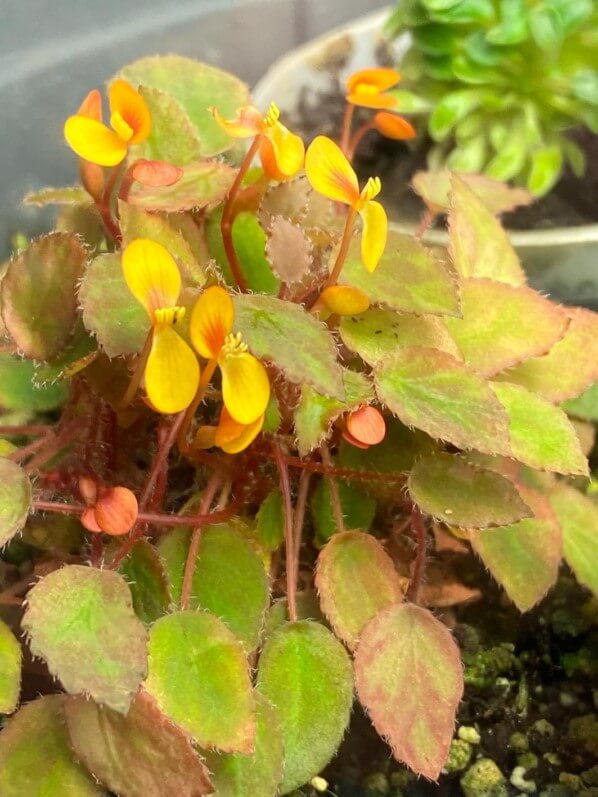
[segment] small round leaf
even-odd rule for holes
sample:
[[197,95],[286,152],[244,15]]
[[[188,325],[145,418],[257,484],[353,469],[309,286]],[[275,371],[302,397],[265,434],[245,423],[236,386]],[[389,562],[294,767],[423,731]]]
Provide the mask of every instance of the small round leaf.
[[0,458],[0,548],[4,545],[22,529],[27,519],[31,503],[31,485],[23,469],[16,463],[8,459]]

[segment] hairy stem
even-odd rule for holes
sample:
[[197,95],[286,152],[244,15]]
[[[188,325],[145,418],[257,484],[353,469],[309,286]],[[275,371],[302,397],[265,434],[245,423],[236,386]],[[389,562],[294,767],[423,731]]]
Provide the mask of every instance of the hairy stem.
[[297,619],[296,596],[294,577],[297,568],[295,560],[295,546],[293,538],[294,525],[289,476],[284,454],[280,445],[276,441],[273,445],[273,451],[279,474],[279,483],[283,500],[284,532],[285,541],[287,601],[289,618],[294,623]]
[[[334,521],[338,532],[345,532],[345,527],[338,484],[335,477],[330,474],[325,477],[329,487],[332,510]],[[320,447],[320,452],[323,463],[328,467],[333,467],[333,462],[327,445],[323,442]]]
[[352,123],[355,108],[351,103],[347,103],[346,105],[342,123],[340,135],[340,147],[344,154],[348,156],[349,143]]
[[258,151],[260,143],[260,135],[254,138],[244,158],[234,181],[229,191],[224,205],[221,222],[221,229],[224,247],[234,279],[238,287],[242,292],[246,292],[248,287],[240,266],[236,253],[232,237],[232,229],[235,213],[235,201],[240,190],[244,178],[251,165],[254,158]]
[[[193,530],[186,559],[182,586],[180,606],[183,611],[189,608],[193,578],[195,571],[197,558],[202,530],[204,523],[198,524],[196,520]],[[222,477],[220,473],[214,472],[210,478],[202,496],[201,502],[198,511],[198,516],[206,516],[214,499],[215,495],[222,483]]]
[[177,436],[177,443],[179,450],[182,454],[186,455],[191,451],[191,446],[187,441],[187,437],[191,422],[204,396],[207,387],[218,365],[216,358],[208,361],[208,362],[203,370],[195,397],[185,412],[184,417]]
[[426,565],[427,541],[427,533],[423,517],[418,508],[413,506],[411,513],[411,525],[416,534],[417,550],[412,575],[407,592],[407,599],[414,603],[418,603],[419,592],[424,578]]
[[432,225],[437,214],[435,212],[428,208],[422,215],[414,234],[416,238],[421,239],[426,232]]
[[297,498],[295,506],[293,529],[294,555],[294,565],[292,587],[294,593],[296,594],[298,579],[301,547],[303,527],[305,518],[306,507],[309,490],[311,475],[308,471],[303,471],[300,476],[299,481]]
[[353,160],[356,151],[364,136],[371,130],[377,129],[372,121],[362,124],[352,137],[349,144],[348,143],[347,157],[350,162]]
[[140,385],[145,371],[146,364],[150,354],[153,340],[153,327],[150,328],[130,382],[124,395],[119,404],[119,408],[123,409],[129,405],[133,400]]
[[333,268],[323,286],[322,290],[336,284],[342,270],[351,243],[353,231],[357,215],[357,211],[351,207],[348,211],[345,222],[345,225],[338,254]]

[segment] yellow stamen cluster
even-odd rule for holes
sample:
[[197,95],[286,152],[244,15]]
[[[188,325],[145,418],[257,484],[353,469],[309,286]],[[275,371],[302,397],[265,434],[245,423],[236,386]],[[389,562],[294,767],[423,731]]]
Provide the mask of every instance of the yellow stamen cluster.
[[248,345],[242,341],[242,333],[238,332],[236,333],[231,333],[226,336],[221,350],[220,357],[227,358],[237,356],[248,351]]
[[280,111],[277,105],[273,101],[263,119],[263,123],[265,128],[274,127],[279,120],[280,116]]

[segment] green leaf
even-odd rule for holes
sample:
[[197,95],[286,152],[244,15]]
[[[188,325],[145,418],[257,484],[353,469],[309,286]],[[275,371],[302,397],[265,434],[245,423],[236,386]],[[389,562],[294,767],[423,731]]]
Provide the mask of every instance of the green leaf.
[[[532,196],[524,189],[510,187],[482,175],[459,175],[460,180],[465,183],[488,210],[495,215],[512,210],[517,207],[527,205],[532,202]],[[452,190],[451,179],[451,172],[445,170],[434,172],[417,171],[412,180],[412,187],[422,198],[429,208],[435,212],[448,212],[451,206],[450,195]]]
[[200,139],[203,156],[213,155],[228,149],[232,143],[230,137],[220,129],[209,110],[214,105],[225,118],[232,118],[238,108],[249,103],[249,92],[247,86],[235,76],[218,68],[178,55],[144,57],[122,69],[122,76],[133,83],[161,90],[176,99],[184,109],[195,128]]
[[76,235],[61,233],[54,233],[34,240],[26,249],[21,251],[10,260],[1,285],[1,299],[2,317],[8,331],[20,350],[27,358],[45,361],[57,356],[68,342],[77,316],[76,286],[82,274],[84,264],[88,256],[87,250]]
[[409,346],[418,345],[442,350],[458,358],[461,356],[458,348],[448,331],[444,318],[432,315],[418,315],[396,312],[379,308],[372,308],[357,316],[345,316],[340,320],[339,330],[342,341],[349,349],[359,354],[362,359],[370,365],[374,365],[399,346]]
[[446,94],[435,106],[428,123],[428,130],[435,141],[445,141],[457,123],[477,108],[483,100],[485,91],[481,89],[464,89]]
[[42,207],[53,204],[70,206],[75,205],[89,205],[92,201],[86,190],[81,185],[75,185],[63,187],[47,187],[40,190],[28,193],[22,200],[22,204],[26,206],[33,206]]
[[234,179],[235,171],[230,165],[216,161],[200,161],[183,167],[183,176],[171,186],[159,187],[141,186],[135,184],[128,197],[128,203],[152,211],[164,211],[170,213],[191,210],[209,210],[223,201]]
[[527,186],[530,192],[536,197],[541,197],[548,193],[561,176],[563,164],[563,154],[562,150],[558,145],[554,145],[535,150],[531,156],[531,167],[527,182]]
[[[338,488],[342,513],[346,527],[350,529],[360,529],[367,531],[371,527],[376,511],[376,501],[351,484],[339,479]],[[329,482],[326,478],[322,478],[313,492],[310,501],[311,510],[315,529],[316,545],[321,546],[329,539],[339,531],[334,516]]]
[[66,401],[68,393],[65,384],[56,384],[43,387],[36,386],[34,379],[38,371],[33,362],[16,358],[7,353],[0,353],[0,406],[5,410],[28,410],[36,412],[43,412],[58,408]]
[[171,601],[170,594],[166,576],[160,559],[155,549],[147,539],[143,538],[136,542],[130,552],[120,564],[118,570],[124,577],[128,583],[132,594],[133,607],[137,616],[148,626],[168,611]]
[[519,175],[524,168],[528,155],[528,148],[525,134],[521,124],[514,123],[508,128],[504,127],[506,140],[487,164],[484,170],[488,177],[505,181],[513,179]]
[[302,457],[318,446],[328,435],[334,421],[344,413],[350,410],[371,402],[374,398],[373,389],[370,381],[364,375],[344,368],[342,374],[346,398],[342,401],[319,393],[308,385],[303,385],[298,406],[295,413],[295,430],[298,450]]
[[479,528],[509,524],[533,515],[511,481],[498,473],[468,463],[464,458],[444,453],[438,453],[418,460],[409,476],[408,487],[411,498],[423,512],[452,525]]
[[598,421],[598,382],[595,382],[581,395],[576,398],[564,402],[561,406],[569,415],[589,421]]
[[254,752],[249,756],[237,753],[223,754],[208,752],[206,762],[209,768],[217,797],[271,797],[278,793],[278,787],[282,779],[284,764],[284,755],[281,724],[277,712],[260,694],[256,692],[256,720],[257,726]]
[[500,23],[489,30],[486,34],[486,39],[491,43],[504,46],[514,45],[524,42],[528,37],[527,15],[524,0],[499,0],[500,18]]
[[10,714],[18,707],[21,684],[21,672],[22,656],[21,645],[7,625],[0,620],[0,714]]
[[259,542],[264,549],[268,551],[274,551],[278,549],[284,540],[284,518],[282,496],[279,489],[273,489],[266,497],[262,503],[256,515],[256,529]]
[[598,508],[594,502],[570,485],[560,484],[549,494],[549,501],[559,521],[562,531],[565,560],[575,574],[578,581],[598,596],[598,572],[596,565],[598,550]]
[[[273,273],[271,265],[265,254],[267,236],[257,217],[252,213],[244,211],[237,215],[233,223],[232,233],[233,243],[242,272],[250,289],[256,292],[274,294],[278,291],[280,283],[278,279]],[[206,239],[211,256],[215,259],[222,271],[228,284],[234,287],[235,283],[224,247],[220,225],[222,213],[220,208],[215,213],[211,214],[206,223]]]
[[528,17],[531,34],[536,43],[541,50],[554,50],[558,48],[562,42],[564,32],[558,12],[547,3],[540,3],[529,10]]
[[377,364],[375,375],[376,391],[381,401],[407,426],[415,426],[433,437],[448,441],[461,448],[473,448],[483,452],[509,454],[507,415],[488,384],[482,378],[471,372],[460,362],[447,353],[425,347],[411,347],[398,350]]
[[196,797],[214,792],[208,770],[194,750],[190,738],[160,712],[152,698],[142,689],[136,695],[126,716],[79,696],[66,700],[64,708],[71,745],[76,756],[99,781],[121,797],[167,797],[172,794],[181,797]]
[[513,285],[525,285],[525,276],[518,258],[501,225],[484,204],[460,177],[452,175],[451,207],[448,218],[450,243],[449,250],[454,263],[462,277],[484,277]]
[[124,248],[136,238],[148,238],[164,246],[175,259],[180,269],[185,284],[189,286],[200,286],[204,284],[206,278],[202,266],[197,260],[188,242],[182,234],[171,224],[170,219],[155,213],[149,213],[141,208],[119,201],[119,208],[120,223],[123,239],[122,243]]
[[135,146],[133,150],[135,157],[160,161],[177,166],[184,166],[199,159],[201,155],[201,142],[197,131],[183,107],[175,98],[158,89],[142,86],[139,91],[149,110],[151,118],[151,135],[142,143]]
[[319,555],[315,580],[322,609],[337,636],[344,642],[351,651],[355,650],[364,627],[382,609],[402,601],[403,593],[400,581],[392,561],[380,543],[370,535],[355,530],[334,535]]
[[165,714],[193,737],[200,746],[206,748],[214,747],[223,751],[249,754],[253,752],[255,735],[255,704],[247,659],[242,645],[223,622],[208,612],[186,611],[171,614],[159,619],[150,630],[149,653],[149,674],[145,686]]
[[375,271],[371,273],[366,270],[361,262],[360,243],[357,238],[352,243],[339,279],[339,283],[353,286],[365,292],[372,302],[385,305],[391,309],[413,313],[428,313],[438,315],[459,315],[458,291],[454,279],[440,259],[412,236],[390,230],[385,251]]
[[[248,538],[231,523],[207,526],[202,530],[191,590],[190,608],[206,609],[221,619],[244,644],[249,651],[257,647],[269,601],[269,592],[267,576],[261,557]],[[163,560],[175,604],[180,604],[183,576],[191,535],[190,529],[179,528],[162,538],[159,545],[159,552]]]
[[75,761],[69,745],[69,738],[62,714],[65,695],[48,695],[26,705],[13,717],[0,735],[0,792],[3,797],[69,797],[107,797],[107,792],[95,782],[82,766]]
[[454,728],[456,711],[463,692],[463,676],[459,650],[448,629],[428,611],[412,604],[395,604],[380,611],[364,628],[355,654],[355,675],[357,694],[379,734],[387,740],[396,759],[403,762],[417,773],[433,780],[437,779],[447,759]]
[[498,382],[492,384],[492,389],[507,412],[509,419],[509,432],[512,456],[535,469],[567,474],[588,475],[588,465],[579,444],[579,440],[572,425],[563,411],[546,400],[518,385],[505,382]]
[[[34,400],[36,399],[36,393],[40,393],[38,401],[43,402],[60,400],[62,404],[68,395],[68,391],[64,386],[57,383],[74,375],[91,363],[97,354],[97,343],[86,331],[81,320],[78,319],[69,345],[58,358],[49,363],[43,363],[32,369],[31,382],[29,390]],[[53,390],[47,389],[53,386]]]
[[17,534],[21,531],[28,517],[31,505],[32,493],[30,481],[21,466],[11,460],[4,458],[0,458],[0,549]]
[[462,318],[444,318],[447,329],[459,348],[467,365],[484,376],[490,376],[530,358],[544,354],[563,337],[569,321],[564,310],[525,285],[516,286],[487,279],[464,279],[461,283],[461,296]]
[[411,91],[400,89],[392,89],[385,93],[395,98],[397,102],[396,110],[403,114],[422,114],[427,113],[432,109],[432,104],[425,98]]
[[[134,297],[126,285],[119,255],[110,253],[98,256],[88,265],[79,289],[79,302],[82,309],[84,326],[97,338],[98,342],[110,358],[138,352],[142,349],[150,327],[150,321],[143,307]],[[110,307],[110,312],[105,311]]]
[[592,105],[598,105],[598,69],[579,69],[572,77],[571,83],[574,95],[579,99]]
[[432,18],[444,23],[459,25],[463,25],[472,23],[485,25],[493,20],[495,13],[494,4],[492,0],[460,0],[460,2],[454,3],[448,8],[441,10],[437,10],[432,14]]
[[397,481],[385,482],[385,475],[408,473],[419,458],[431,453],[436,447],[435,441],[422,432],[408,428],[392,417],[386,419],[386,435],[382,442],[365,450],[360,449],[343,440],[341,442],[337,463],[341,467],[349,468],[357,471],[368,471],[380,480],[357,481],[352,479],[351,484],[358,485],[369,493],[395,500],[397,489]]
[[27,594],[27,608],[21,625],[29,637],[29,646],[33,655],[42,657],[47,663],[51,673],[61,681],[66,691],[74,694],[82,692],[122,713],[126,713],[133,697],[146,672],[147,658],[147,634],[141,622],[133,612],[130,591],[122,576],[109,570],[99,570],[78,565],[69,565],[54,571],[38,582]]
[[519,384],[531,391],[540,395],[552,402],[558,402],[578,396],[598,379],[598,314],[583,308],[566,308],[565,312],[571,321],[563,337],[542,357],[526,360],[503,376],[508,381]]
[[[318,391],[343,400],[345,393],[343,386],[342,370],[336,359],[337,352],[334,342],[326,327],[300,306],[286,302],[271,296],[243,294],[234,297],[235,309],[235,329],[241,332],[252,353],[258,358],[270,360],[283,371],[290,381],[310,385]],[[289,341],[301,341],[301,347],[290,346]]]
[[311,621],[299,621],[284,625],[272,634],[265,644],[260,658],[258,678],[258,689],[278,710],[281,722],[285,757],[284,775],[280,789],[281,794],[287,794],[317,775],[330,760],[336,751],[348,724],[353,696],[353,679],[351,662],[343,647],[324,626]]
[[556,581],[562,554],[562,533],[546,498],[539,493],[519,485],[522,496],[534,512],[534,517],[524,519],[514,524],[488,530],[470,532],[469,537],[473,547],[491,573],[520,611],[527,611],[543,598]]

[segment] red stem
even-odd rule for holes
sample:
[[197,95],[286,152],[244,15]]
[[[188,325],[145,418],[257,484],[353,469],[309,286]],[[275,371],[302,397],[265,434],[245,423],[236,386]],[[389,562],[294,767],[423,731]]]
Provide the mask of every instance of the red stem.
[[426,565],[427,539],[427,533],[423,517],[418,508],[413,506],[411,513],[411,525],[416,534],[417,546],[417,550],[412,575],[407,592],[407,599],[414,603],[418,602],[420,588],[424,577]]
[[[196,523],[192,533],[186,560],[182,585],[180,606],[183,611],[189,608],[193,578],[195,572],[197,559],[203,524]],[[222,475],[215,471],[210,478],[202,496],[201,502],[198,511],[198,516],[203,516],[205,517],[214,499],[215,495],[222,483]]]
[[351,103],[347,103],[345,109],[341,128],[340,141],[340,147],[344,154],[348,156],[348,151],[351,127],[355,107]]
[[221,229],[224,247],[232,273],[237,285],[242,292],[246,292],[248,288],[247,283],[242,273],[235,249],[232,237],[232,228],[234,220],[235,200],[238,194],[245,176],[259,148],[260,142],[259,134],[254,139],[246,153],[235,179],[228,193],[224,206],[221,221]]
[[295,546],[293,538],[293,512],[292,508],[290,484],[287,466],[285,462],[285,456],[280,445],[274,441],[272,447],[279,474],[279,482],[283,500],[284,529],[285,543],[286,569],[287,599],[289,618],[294,623],[297,619],[296,597],[294,581],[294,575],[296,568],[294,558]]
[[348,146],[347,157],[350,162],[353,160],[356,151],[364,136],[371,130],[377,129],[374,123],[370,121],[361,125],[352,137]]

